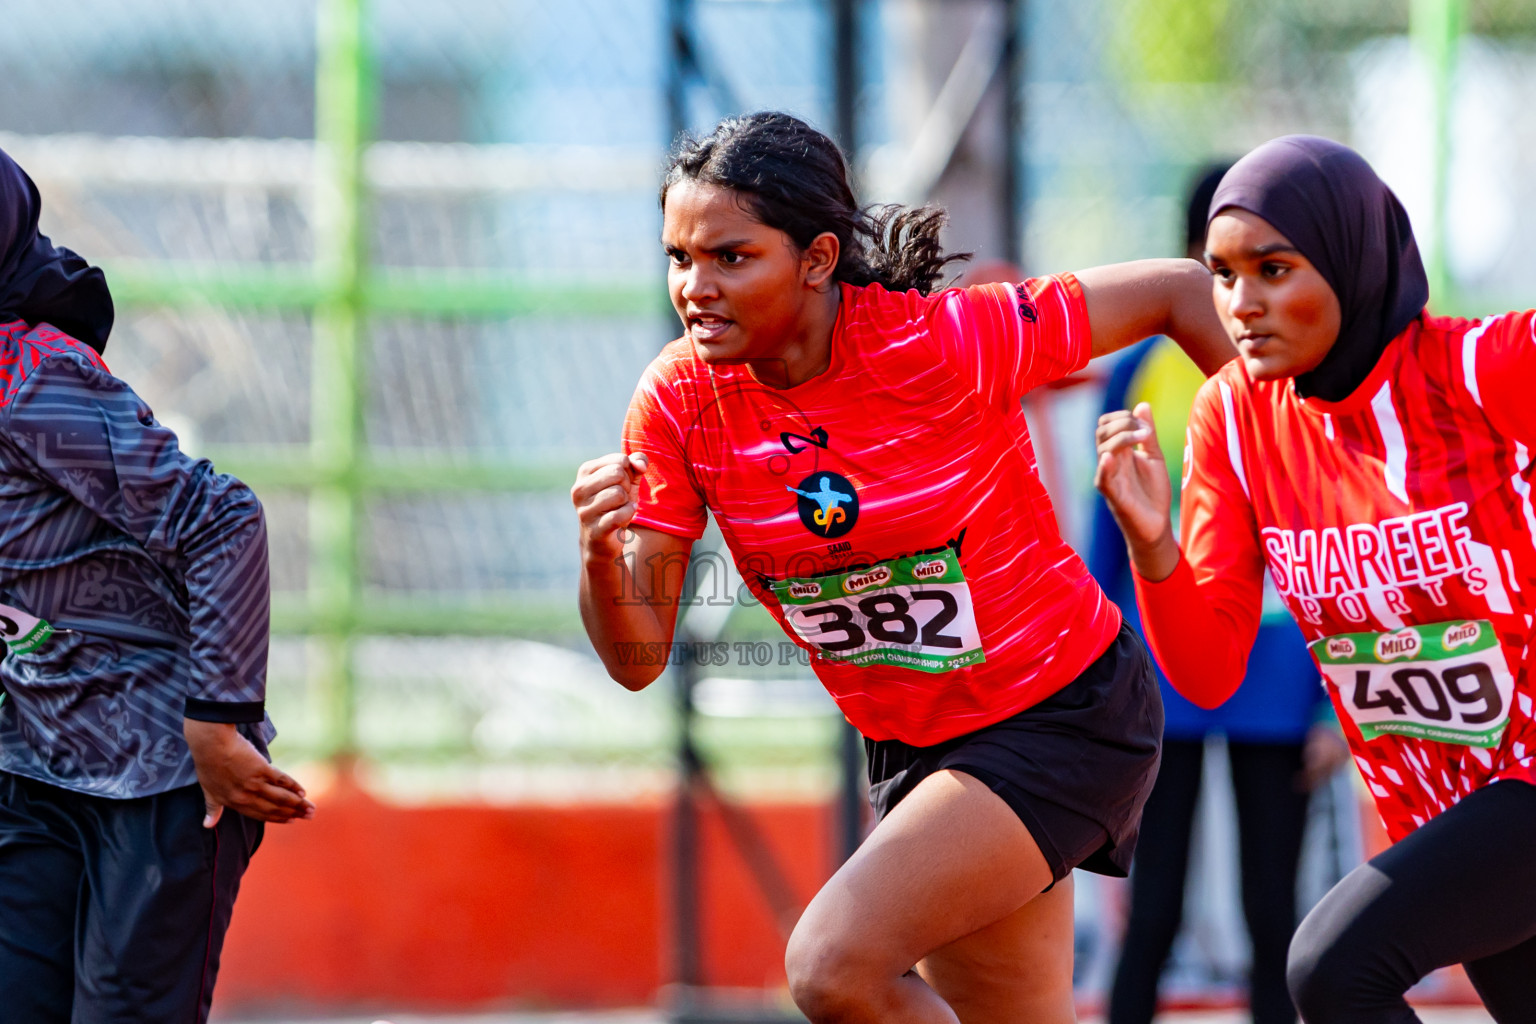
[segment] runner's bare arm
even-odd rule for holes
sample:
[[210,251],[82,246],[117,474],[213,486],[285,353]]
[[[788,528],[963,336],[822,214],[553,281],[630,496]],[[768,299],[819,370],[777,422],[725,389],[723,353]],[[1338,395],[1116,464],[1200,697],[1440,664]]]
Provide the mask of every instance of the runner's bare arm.
[[656,679],[667,664],[667,657],[656,657],[672,640],[682,582],[687,568],[692,541],[649,528],[629,526],[635,513],[635,487],[648,462],[643,454],[624,455],[616,453],[582,464],[571,494],[580,521],[582,565],[579,602],[583,622],[591,642],[612,677],[630,690],[640,690]]
[[1147,337],[1163,334],[1173,338],[1208,377],[1237,354],[1214,309],[1209,270],[1191,259],[1153,259],[1090,268],[1074,273],[1083,288],[1092,333],[1091,353],[1094,357],[1114,352]]

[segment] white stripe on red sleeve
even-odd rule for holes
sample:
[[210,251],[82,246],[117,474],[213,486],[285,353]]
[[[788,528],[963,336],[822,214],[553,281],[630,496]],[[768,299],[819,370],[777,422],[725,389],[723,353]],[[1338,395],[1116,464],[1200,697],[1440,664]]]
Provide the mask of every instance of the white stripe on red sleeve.
[[1466,387],[1479,408],[1483,407],[1476,371],[1476,350],[1478,342],[1486,331],[1502,317],[1493,317],[1481,321],[1478,326],[1467,332],[1462,338],[1462,363]]
[[1245,496],[1252,500],[1243,463],[1240,440],[1240,433],[1236,422],[1232,389],[1226,380],[1218,380],[1223,406],[1227,452],[1231,466],[1243,489]]
[[1407,449],[1403,429],[1393,406],[1391,384],[1385,381],[1381,388],[1371,400],[1370,404],[1383,440],[1385,455],[1383,470],[1384,480],[1389,491],[1406,505],[1410,502],[1406,489],[1406,469]]

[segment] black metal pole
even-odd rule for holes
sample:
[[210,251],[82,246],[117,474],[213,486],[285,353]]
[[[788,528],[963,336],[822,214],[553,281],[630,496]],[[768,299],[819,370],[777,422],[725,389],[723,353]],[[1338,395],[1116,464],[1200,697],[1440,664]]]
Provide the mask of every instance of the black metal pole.
[[[859,140],[857,109],[859,78],[858,51],[858,0],[831,0],[832,30],[833,132],[849,161],[851,172],[857,167],[857,148]],[[838,865],[850,857],[862,841],[865,799],[862,778],[864,769],[861,736],[844,720],[840,728],[838,754],[840,777],[835,855]]]
[[[677,758],[678,785],[672,825],[672,879],[674,960],[671,979],[687,992],[702,985],[700,921],[700,853],[696,780],[700,769],[694,738],[695,709],[693,699],[695,676],[687,634],[680,628],[676,639],[682,646],[683,662],[675,667],[676,711],[678,719]],[[667,113],[668,149],[687,127],[687,84],[691,54],[687,21],[691,0],[667,0],[665,95]]]
[[856,109],[858,88],[857,37],[857,0],[831,0],[832,32],[833,136],[852,162],[856,154],[858,142]]
[[667,0],[665,87],[668,138],[665,143],[669,149],[687,126],[687,81],[692,55],[689,38],[688,19],[691,0]]
[[681,652],[681,663],[675,666],[678,725],[678,786],[673,823],[673,876],[675,956],[674,981],[689,990],[703,986],[700,916],[700,861],[698,783],[702,768],[694,740],[696,713],[693,697],[697,674],[693,657],[693,646],[686,632],[679,629],[676,640]]
[[1001,0],[1006,21],[1003,58],[1004,66],[1003,126],[1004,134],[1004,159],[1000,217],[1003,239],[1003,259],[1017,267],[1022,267],[1024,218],[1024,164],[1023,157],[1024,135],[1024,49],[1023,22],[1025,7],[1023,0]]

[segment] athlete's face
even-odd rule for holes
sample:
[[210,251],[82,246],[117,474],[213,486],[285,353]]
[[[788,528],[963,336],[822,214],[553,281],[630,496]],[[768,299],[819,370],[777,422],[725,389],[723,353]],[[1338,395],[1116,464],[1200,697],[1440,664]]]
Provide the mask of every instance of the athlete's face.
[[1214,276],[1213,292],[1216,307],[1253,380],[1273,380],[1296,376],[1317,367],[1336,341],[1341,323],[1341,309],[1334,291],[1316,267],[1267,221],[1247,211],[1230,207],[1212,220],[1207,233],[1205,259]]
[[695,349],[706,362],[795,360],[804,345],[809,311],[819,303],[824,307],[837,261],[837,240],[830,232],[817,237],[806,250],[799,249],[785,232],[765,225],[751,213],[734,190],[684,180],[670,187],[665,197],[662,242],[669,258],[668,282],[671,301]]

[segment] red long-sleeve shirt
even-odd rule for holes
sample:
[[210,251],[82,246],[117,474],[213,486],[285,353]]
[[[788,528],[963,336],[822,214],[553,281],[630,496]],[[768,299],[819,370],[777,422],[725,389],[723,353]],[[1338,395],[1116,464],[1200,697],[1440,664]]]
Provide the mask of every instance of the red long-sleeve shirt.
[[1506,777],[1536,782],[1532,638],[1536,599],[1536,515],[1531,500],[1532,448],[1536,446],[1536,312],[1471,321],[1424,317],[1393,341],[1363,385],[1339,403],[1299,398],[1291,381],[1254,382],[1236,359],[1205,384],[1190,417],[1182,498],[1182,559],[1168,579],[1154,583],[1137,578],[1138,601],[1151,647],[1171,682],[1190,699],[1212,707],[1239,685],[1260,615],[1262,573],[1267,569],[1311,644],[1357,762],[1392,837],[1399,838],[1478,787]]

